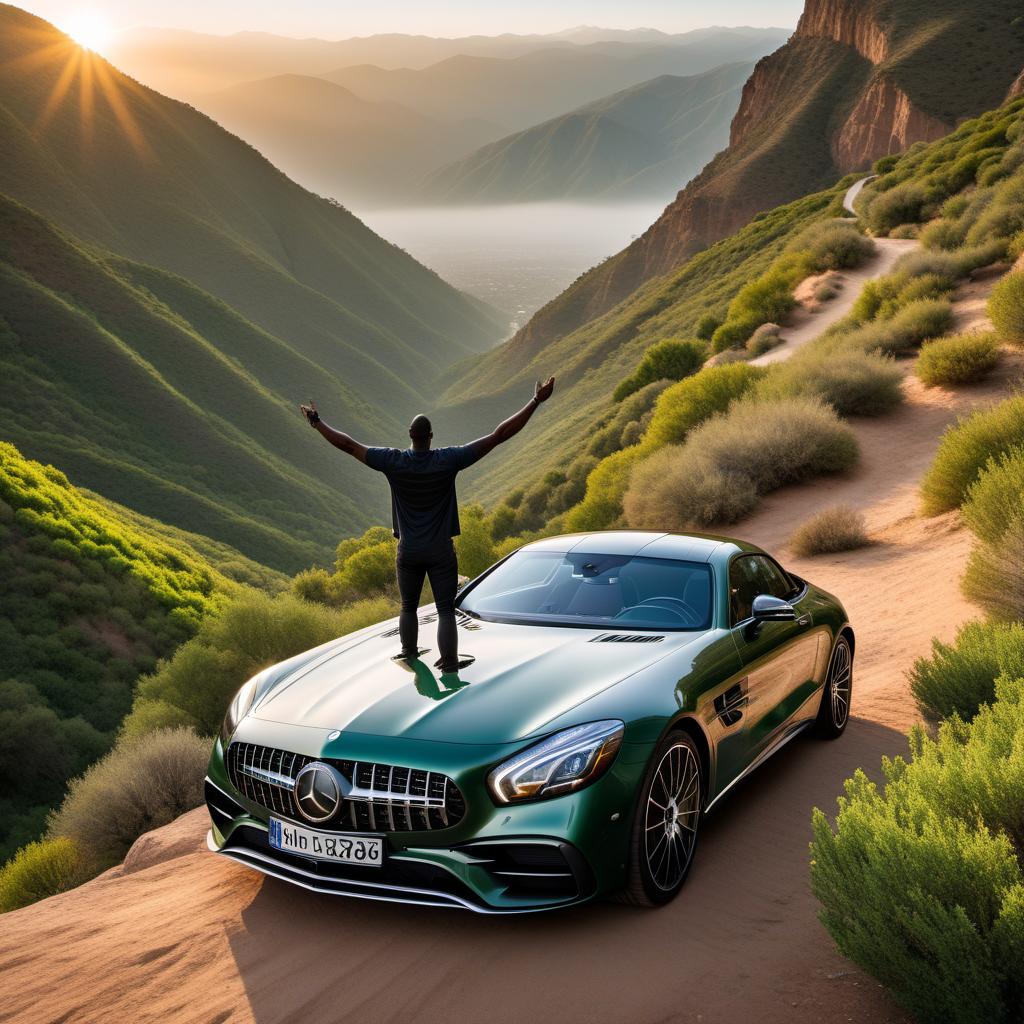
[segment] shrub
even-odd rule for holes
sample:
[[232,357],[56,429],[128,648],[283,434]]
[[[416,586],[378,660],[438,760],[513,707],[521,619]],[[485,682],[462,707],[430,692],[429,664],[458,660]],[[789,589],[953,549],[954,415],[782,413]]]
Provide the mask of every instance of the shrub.
[[622,513],[622,501],[628,487],[630,473],[643,454],[642,446],[635,446],[621,450],[604,459],[588,477],[585,496],[580,504],[568,512],[565,526],[571,531],[606,529],[614,525]]
[[992,702],[995,691],[995,681],[1002,673],[1011,678],[1024,678],[1024,625],[973,621],[961,628],[953,644],[949,645],[933,639],[931,657],[918,659],[908,674],[912,693],[923,716],[930,721],[937,722],[956,714],[966,720],[972,719],[982,705]]
[[210,753],[210,743],[187,728],[155,731],[138,740],[120,743],[82,776],[72,781],[63,804],[51,818],[48,833],[51,838],[67,837],[74,841],[85,862],[93,871],[102,870],[121,861],[134,841],[142,834],[165,824],[202,803],[204,774]]
[[771,403],[748,400],[736,402],[728,413],[714,418],[692,432],[684,446],[658,454],[634,469],[624,503],[628,525],[644,528],[677,529],[734,521],[752,508],[757,496],[806,478],[849,469],[858,460],[856,438],[831,409],[812,399],[789,399]]
[[917,729],[911,735],[911,761],[883,759],[884,792],[859,771],[847,782],[833,830],[822,810],[814,809],[811,872],[812,889],[822,904],[821,918],[842,952],[882,982],[922,1023],[987,1024],[1017,1020],[1024,1007],[1024,983],[1019,968],[1024,922],[1024,887],[1018,851],[1024,848],[1024,820],[1018,811],[1024,804],[1024,680],[1000,679],[996,699],[968,726],[957,720],[943,724],[934,742]]
[[699,340],[667,338],[649,347],[634,373],[618,385],[613,396],[614,401],[619,402],[652,382],[665,379],[680,380],[698,371],[707,356],[707,346]]
[[721,319],[711,314],[704,314],[698,320],[694,329],[695,336],[699,339],[705,341],[710,341],[715,332],[722,322]]
[[766,400],[797,397],[816,397],[828,404],[840,415],[882,415],[903,402],[902,373],[891,359],[857,351],[831,351],[811,346],[797,353],[788,360],[772,368],[770,374],[756,385],[755,393]]
[[22,848],[0,870],[0,913],[11,911],[72,888],[81,880],[80,856],[75,843],[66,837],[33,842]]
[[920,232],[919,236],[922,244],[925,248],[950,250],[955,249],[963,244],[966,236],[966,229],[964,224],[958,220],[948,219],[939,219],[928,224]]
[[655,406],[653,416],[643,442],[646,447],[653,449],[664,445],[681,443],[692,429],[716,413],[724,412],[734,400],[746,393],[765,373],[764,369],[743,364],[734,364],[725,366],[708,368],[668,388],[659,398]]
[[872,196],[866,210],[867,224],[875,234],[883,234],[898,226],[921,221],[928,198],[925,188],[917,182],[908,182]]
[[877,245],[860,231],[853,222],[841,220],[829,220],[813,224],[794,237],[787,246],[787,251],[805,253],[809,256],[814,269],[819,271],[847,269],[858,267],[875,254]]
[[1000,540],[995,543],[981,542],[972,550],[962,582],[962,589],[966,597],[983,608],[992,616],[1003,621],[1024,621],[1024,518],[1019,517],[1012,520]]
[[1019,347],[1024,347],[1024,273],[1017,272],[1009,274],[995,286],[989,298],[988,311],[994,325],[1002,340]]
[[806,521],[796,530],[790,539],[790,548],[796,555],[804,557],[853,550],[869,544],[864,516],[848,506],[835,506],[824,510]]
[[1015,446],[1024,444],[1024,395],[1016,395],[987,410],[980,410],[947,429],[941,439],[937,453],[921,484],[925,513],[934,515],[958,507],[990,458],[996,457]]
[[919,225],[912,223],[898,225],[889,231],[889,237],[894,239],[907,240],[911,240],[916,239],[921,236],[921,231]]
[[1007,245],[1006,240],[995,240],[948,251],[919,249],[904,256],[896,263],[894,272],[905,274],[910,277],[918,277],[927,274],[935,275],[951,283],[968,275],[971,271],[994,263],[1005,255]]
[[161,701],[187,715],[185,721],[199,732],[210,737],[218,732],[228,703],[241,684],[262,669],[342,635],[381,620],[394,613],[394,603],[382,598],[356,602],[342,610],[306,602],[290,594],[271,597],[251,590],[227,606],[221,614],[206,618],[196,637],[179,647],[171,658],[158,664],[156,672],[139,680],[134,706],[124,725],[127,734],[140,734],[153,714],[151,701]]
[[1013,520],[1024,514],[1024,446],[1015,446],[988,460],[975,481],[968,490],[963,506],[964,518],[974,533],[984,541],[995,544],[1003,537]]
[[1001,358],[999,342],[993,333],[972,332],[927,342],[922,347],[916,366],[917,377],[928,387],[969,383],[981,380],[993,370]]
[[746,352],[752,359],[781,345],[783,341],[781,334],[781,328],[778,324],[768,323],[762,325],[755,330],[746,344]]
[[889,319],[871,321],[842,336],[841,347],[886,355],[900,355],[911,351],[924,341],[947,332],[953,323],[952,305],[947,301],[939,299],[923,299],[910,302]]
[[814,267],[806,253],[787,253],[777,259],[768,270],[758,278],[741,288],[729,305],[726,321],[716,330],[712,338],[712,350],[716,353],[744,344],[761,324],[780,321],[795,305],[793,290],[797,283],[812,272]]

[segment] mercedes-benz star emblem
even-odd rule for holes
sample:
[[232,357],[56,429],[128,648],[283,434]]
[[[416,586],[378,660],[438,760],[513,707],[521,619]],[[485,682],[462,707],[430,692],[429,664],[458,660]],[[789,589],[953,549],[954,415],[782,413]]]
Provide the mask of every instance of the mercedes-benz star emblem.
[[345,795],[345,791],[348,787],[347,782],[339,772],[329,765],[317,761],[307,765],[297,774],[294,784],[294,799],[300,814],[309,821],[315,823],[322,823],[330,819],[337,811]]

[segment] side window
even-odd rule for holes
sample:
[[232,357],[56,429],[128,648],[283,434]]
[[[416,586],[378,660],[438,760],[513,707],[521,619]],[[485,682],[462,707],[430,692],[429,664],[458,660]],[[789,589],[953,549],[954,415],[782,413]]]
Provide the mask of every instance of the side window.
[[774,563],[766,557],[755,555],[745,555],[737,558],[731,563],[729,577],[731,616],[731,623],[735,625],[749,618],[752,613],[752,605],[754,598],[760,594],[766,594],[785,599],[792,593],[791,583]]

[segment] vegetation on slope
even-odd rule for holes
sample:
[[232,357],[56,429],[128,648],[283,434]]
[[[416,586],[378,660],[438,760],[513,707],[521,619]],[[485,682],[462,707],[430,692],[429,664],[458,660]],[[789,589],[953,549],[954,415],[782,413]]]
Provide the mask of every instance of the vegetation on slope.
[[153,517],[232,545],[262,563],[293,571],[326,553],[341,529],[367,525],[366,505],[381,493],[378,479],[343,464],[310,432],[291,400],[315,387],[325,410],[336,404],[341,382],[184,280],[82,246],[25,207],[0,197],[0,352],[6,385],[0,394],[6,436],[32,457],[57,462],[88,487]]
[[13,446],[0,442],[0,667],[0,770],[8,781],[0,805],[0,859],[39,833],[48,808],[60,799],[67,781],[107,749],[131,704],[134,681],[189,637],[234,587],[189,547],[151,535],[73,487],[59,470],[25,459]]

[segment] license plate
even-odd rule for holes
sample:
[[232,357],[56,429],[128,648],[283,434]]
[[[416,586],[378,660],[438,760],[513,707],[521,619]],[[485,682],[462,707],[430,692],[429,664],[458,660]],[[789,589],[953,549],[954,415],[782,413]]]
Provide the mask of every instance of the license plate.
[[349,836],[342,834],[321,832],[272,818],[269,823],[269,839],[271,847],[283,851],[332,862],[372,867],[381,867],[383,859],[383,839],[375,837]]

